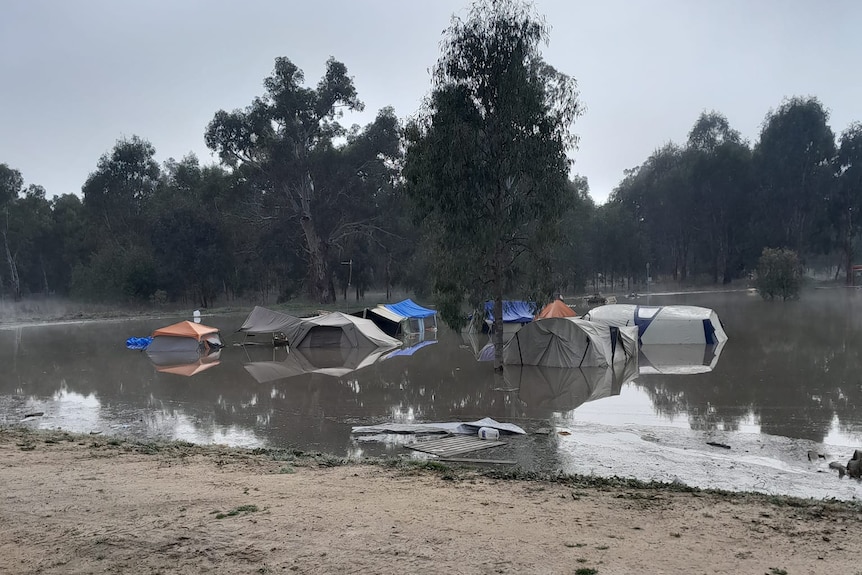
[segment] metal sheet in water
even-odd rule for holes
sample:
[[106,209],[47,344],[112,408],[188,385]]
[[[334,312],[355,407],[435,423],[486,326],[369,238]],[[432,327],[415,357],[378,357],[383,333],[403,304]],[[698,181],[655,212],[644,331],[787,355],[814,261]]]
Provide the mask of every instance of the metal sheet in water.
[[507,443],[502,441],[484,440],[474,436],[453,436],[444,438],[419,442],[404,446],[410,449],[435,455],[443,458],[504,445]]

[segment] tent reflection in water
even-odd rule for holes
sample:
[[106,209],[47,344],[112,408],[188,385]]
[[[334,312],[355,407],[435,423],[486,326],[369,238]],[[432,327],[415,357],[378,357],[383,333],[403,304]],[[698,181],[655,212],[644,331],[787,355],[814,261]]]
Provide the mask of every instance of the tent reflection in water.
[[219,336],[219,329],[187,321],[183,321],[154,331],[152,335],[153,339],[146,349],[146,353],[158,371],[190,376],[215,366],[218,362],[222,343]]
[[403,345],[401,341],[386,334],[370,320],[348,315],[340,312],[333,312],[307,318],[298,318],[256,306],[238,331],[252,335],[261,334],[280,334],[292,348],[305,347],[353,347],[366,348],[385,347],[389,348]]
[[639,363],[639,370],[641,374],[691,375],[710,372],[717,366],[725,341],[713,345],[699,344],[653,344],[640,346]]
[[638,375],[637,362],[634,358],[622,365],[612,366],[604,368],[595,367],[585,368],[567,368],[519,365],[507,366],[504,370],[504,377],[509,387],[518,389],[518,398],[524,406],[524,415],[528,417],[546,418],[549,412],[559,412],[572,411],[584,403],[608,397],[619,395],[623,385],[635,379]]
[[335,377],[340,377],[373,364],[392,349],[390,348],[374,348],[338,347],[320,348],[298,347],[290,350],[285,361],[263,361],[246,363],[244,367],[249,374],[259,383],[265,383],[278,380],[291,378],[305,374],[319,374]]

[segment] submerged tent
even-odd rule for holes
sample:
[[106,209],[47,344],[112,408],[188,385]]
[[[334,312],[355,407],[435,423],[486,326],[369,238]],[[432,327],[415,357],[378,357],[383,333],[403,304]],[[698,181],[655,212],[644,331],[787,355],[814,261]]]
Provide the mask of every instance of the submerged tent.
[[423,307],[408,298],[400,302],[392,304],[381,304],[372,309],[366,309],[355,315],[363,318],[372,320],[378,327],[388,335],[395,336],[401,334],[417,334],[423,337],[426,330],[437,330],[437,319],[435,310]]
[[639,340],[642,345],[655,344],[717,344],[727,340],[727,336],[717,315],[712,309],[695,306],[641,306],[630,304],[615,304],[596,307],[585,314],[584,319],[600,324],[619,327],[624,326],[637,326]]
[[271,334],[275,337],[296,328],[300,323],[302,319],[292,316],[256,305],[238,331],[244,332],[251,335]]
[[152,334],[153,340],[146,349],[148,355],[167,352],[206,352],[223,347],[219,335],[219,329],[187,321],[184,321],[155,330]]
[[554,317],[577,317],[577,315],[572,308],[567,305],[560,299],[555,299],[555,300],[546,305],[535,317],[536,320]]
[[304,347],[363,347],[370,348],[381,347],[388,348],[402,346],[402,341],[387,335],[382,331],[370,320],[364,319],[338,312],[334,312],[310,318],[302,318],[299,324],[284,331],[291,348]]
[[259,384],[277,380],[290,378],[305,374],[321,374],[334,377],[340,377],[373,364],[389,351],[389,348],[293,348],[284,361],[262,361],[246,363],[244,368]]
[[385,347],[389,348],[402,345],[401,341],[387,335],[370,320],[364,319],[338,312],[334,312],[308,318],[299,318],[257,306],[250,314],[239,330],[251,334],[263,334],[270,333],[283,335],[291,347]]
[[505,364],[532,365],[551,367],[605,367],[637,357],[637,329],[632,327],[624,327],[618,328],[591,322],[577,318],[548,318],[529,323],[519,330],[503,349],[503,360]]

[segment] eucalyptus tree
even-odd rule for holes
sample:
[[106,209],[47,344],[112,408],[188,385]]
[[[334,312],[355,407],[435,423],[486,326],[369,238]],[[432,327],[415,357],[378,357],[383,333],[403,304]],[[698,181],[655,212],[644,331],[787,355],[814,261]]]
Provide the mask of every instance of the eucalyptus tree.
[[281,197],[277,210],[300,226],[308,259],[308,287],[312,296],[322,303],[331,302],[335,297],[330,260],[333,237],[320,231],[325,219],[335,218],[338,223],[335,235],[350,235],[360,227],[350,214],[357,205],[351,199],[351,189],[332,189],[321,183],[321,161],[337,147],[334,141],[348,134],[338,121],[344,110],[362,110],[364,106],[358,98],[354,84],[345,65],[333,59],[327,61],[324,75],[315,88],[306,87],[304,73],[286,57],[276,58],[273,74],[263,81],[267,93],[255,99],[245,110],[218,111],[206,130],[207,146],[217,152],[224,163],[234,168],[247,167],[259,174],[268,194]]
[[[10,167],[6,164],[0,164],[0,219],[0,231],[3,237],[3,249],[7,268],[9,288],[16,302],[21,296],[21,289],[17,263],[10,246],[9,235],[9,227],[10,219],[9,208],[18,197],[24,183],[23,177],[19,171]],[[3,278],[4,274],[0,274],[0,293],[2,293],[4,284]]]
[[690,184],[694,199],[695,210],[689,221],[695,224],[701,255],[708,267],[713,283],[729,283],[740,266],[742,251],[746,245],[746,224],[750,221],[751,207],[748,202],[752,192],[751,165],[751,151],[747,144],[743,142],[738,131],[731,128],[725,116],[715,111],[701,114],[690,131],[686,150],[690,173]]
[[754,154],[755,167],[760,178],[758,198],[761,209],[758,219],[761,223],[761,245],[772,247],[787,247],[801,254],[810,247],[815,233],[826,218],[827,199],[831,194],[834,181],[833,160],[836,151],[834,134],[828,124],[828,112],[818,99],[794,97],[785,101],[778,109],[767,114]]
[[853,283],[852,268],[855,254],[853,248],[854,240],[862,231],[862,125],[854,122],[842,132],[835,164],[838,179],[830,204],[831,219],[835,230],[836,243],[843,255],[845,272],[845,280],[848,286]]
[[465,296],[475,307],[488,296],[494,299],[495,369],[502,368],[502,300],[507,289],[521,293],[551,291],[550,248],[557,242],[560,219],[567,207],[567,185],[570,163],[566,154],[578,142],[570,127],[582,112],[575,80],[555,70],[542,60],[540,47],[549,40],[549,26],[527,5],[515,0],[481,0],[474,3],[466,19],[454,18],[444,35],[441,54],[433,71],[432,91],[425,109],[408,129],[408,144],[404,174],[418,213],[434,241],[434,295],[444,321],[455,326],[463,325],[461,309]]

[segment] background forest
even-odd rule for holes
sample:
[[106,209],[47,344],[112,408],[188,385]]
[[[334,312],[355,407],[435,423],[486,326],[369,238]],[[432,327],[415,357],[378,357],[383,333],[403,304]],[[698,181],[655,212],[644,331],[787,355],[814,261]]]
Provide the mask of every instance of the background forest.
[[[389,293],[396,286],[430,299],[433,282],[430,266],[434,229],[422,225],[422,206],[410,201],[404,176],[407,126],[389,108],[381,109],[371,125],[344,127],[338,122],[345,110],[363,108],[345,65],[331,59],[318,85],[307,87],[301,70],[285,58],[278,58],[272,76],[264,80],[265,93],[244,110],[216,112],[204,136],[220,163],[203,166],[194,155],[158,164],[154,145],[140,136],[120,140],[98,160],[78,195],[49,196],[50,191],[30,182],[12,166],[0,163],[0,297],[8,300],[53,295],[84,301],[127,303],[187,302],[205,307],[240,299],[260,302],[285,301],[304,294],[324,304],[339,298],[361,298],[367,289]],[[743,141],[720,112],[707,112],[696,118],[686,142],[661,144],[642,164],[629,170],[604,205],[594,205],[586,179],[574,174],[558,216],[562,225],[551,262],[552,283],[561,294],[597,289],[633,289],[645,279],[647,263],[652,276],[685,284],[725,284],[752,272],[764,247],[793,249],[809,266],[818,261],[849,279],[862,219],[862,126],[853,123],[836,138],[825,106],[815,97],[793,97],[767,113],[757,142]],[[510,297],[519,297],[519,285],[507,285]],[[476,218],[475,226],[494,225]]]

